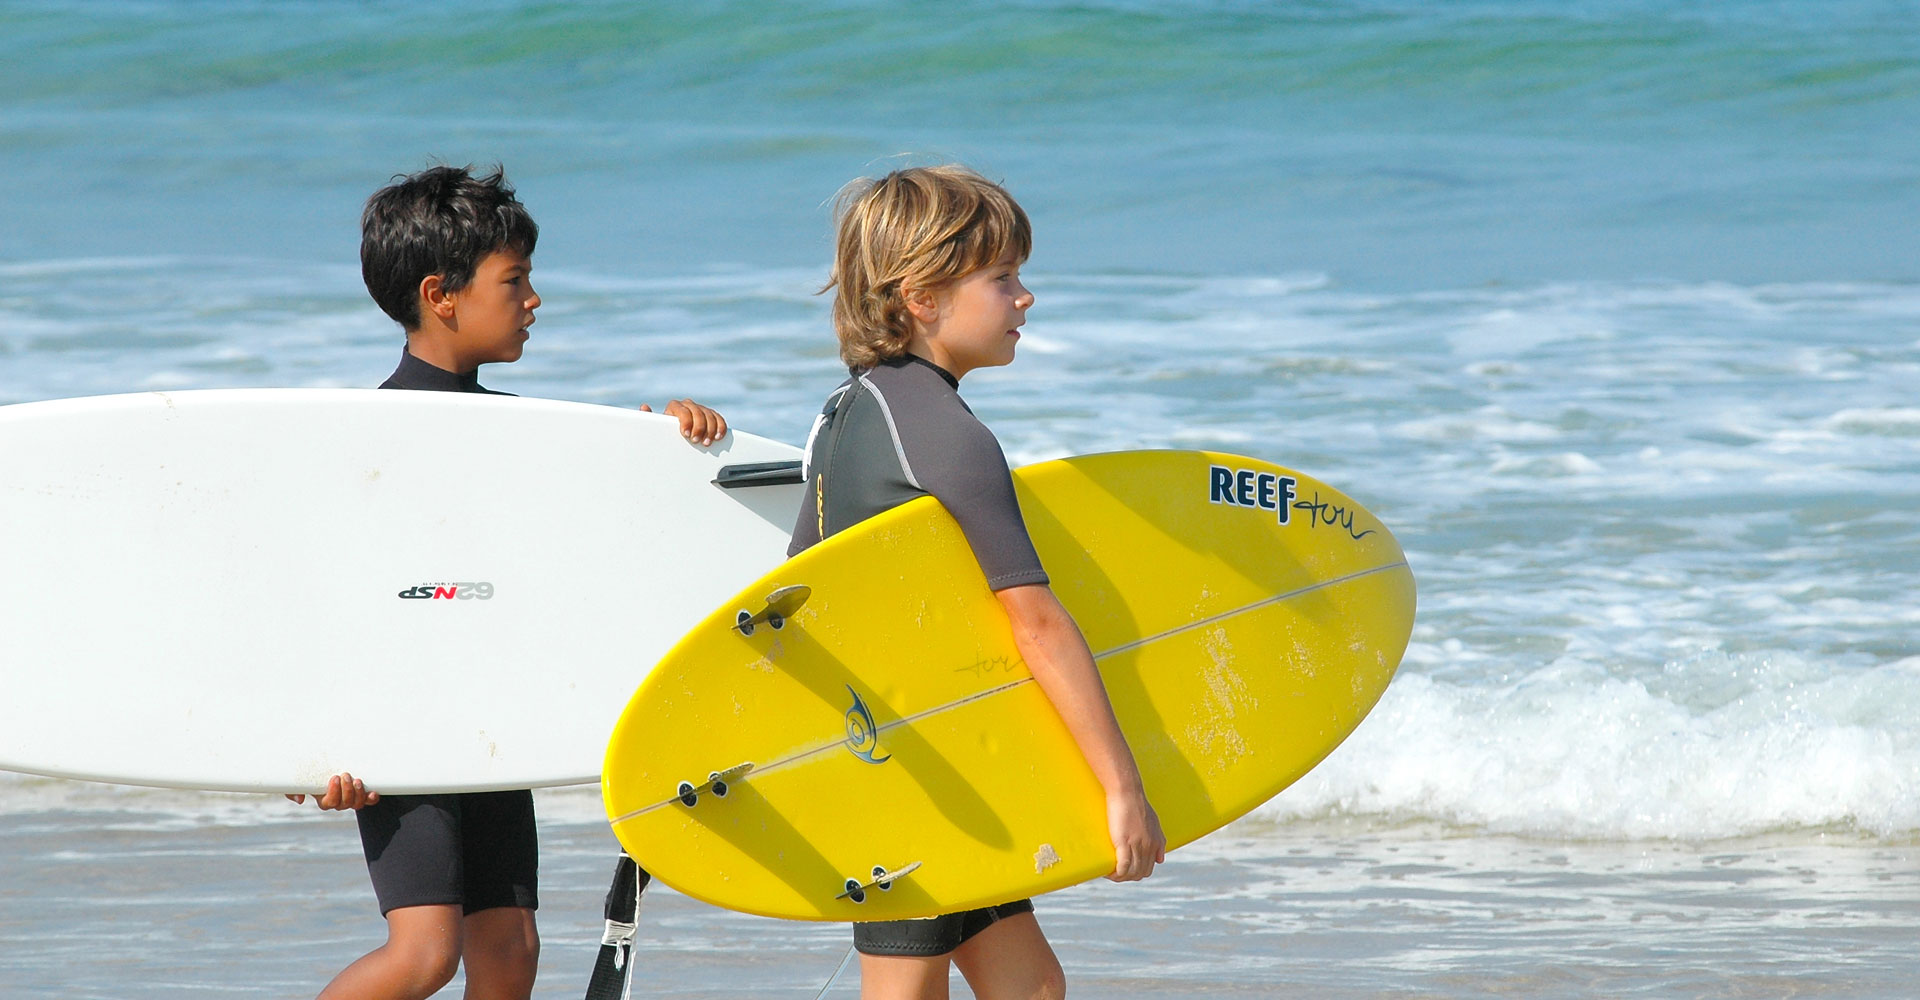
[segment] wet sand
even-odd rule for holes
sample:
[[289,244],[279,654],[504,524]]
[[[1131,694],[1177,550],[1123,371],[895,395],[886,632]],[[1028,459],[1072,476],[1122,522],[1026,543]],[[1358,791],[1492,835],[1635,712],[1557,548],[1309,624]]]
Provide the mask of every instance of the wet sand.
[[[1337,822],[1286,825],[1248,820],[1180,852],[1146,884],[1094,883],[1040,899],[1040,918],[1068,970],[1074,997],[1798,997],[1907,998],[1920,974],[1920,844],[1865,840],[1842,831],[1689,845],[1665,843],[1553,843],[1427,827],[1396,829]],[[340,966],[379,943],[381,932],[351,822],[275,801],[154,792],[135,795],[139,809],[101,809],[102,795],[18,812],[0,804],[0,989],[7,997],[280,997],[313,995]],[[686,997],[814,997],[847,953],[845,927],[772,921],[720,911],[656,885],[646,894],[635,995]],[[582,996],[599,941],[601,900],[615,848],[586,791],[541,792],[543,866],[541,999]],[[829,996],[857,996],[857,968],[849,967]]]

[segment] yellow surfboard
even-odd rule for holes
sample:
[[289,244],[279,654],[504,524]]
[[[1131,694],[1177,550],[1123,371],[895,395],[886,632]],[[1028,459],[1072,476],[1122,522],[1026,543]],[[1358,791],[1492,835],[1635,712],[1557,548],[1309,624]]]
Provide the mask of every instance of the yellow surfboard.
[[[692,629],[647,677],[621,716],[603,765],[603,798],[616,835],[641,866],[679,891],[727,908],[782,918],[855,921],[918,917],[984,906],[1077,884],[1113,869],[1101,790],[1068,733],[1018,656],[1004,615],[957,524],[933,498],[921,498],[841,532],[780,566]],[[1214,452],[1108,453],[1028,466],[1013,473],[1022,512],[1054,589],[1086,635],[1171,847],[1187,843],[1246,813],[1304,774],[1349,735],[1382,694],[1407,646],[1415,604],[1414,580],[1393,534],[1350,498],[1310,477],[1257,460]]]

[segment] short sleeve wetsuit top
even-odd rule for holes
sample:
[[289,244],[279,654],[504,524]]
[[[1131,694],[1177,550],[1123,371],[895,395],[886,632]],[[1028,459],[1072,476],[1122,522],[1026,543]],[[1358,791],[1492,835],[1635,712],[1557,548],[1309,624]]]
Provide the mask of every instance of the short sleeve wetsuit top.
[[[958,379],[934,363],[909,354],[855,373],[830,394],[809,435],[803,469],[805,496],[788,552],[791,556],[852,525],[920,496],[936,496],[960,525],[993,590],[1049,582],[1024,525],[1006,460],[996,439],[958,395]],[[862,953],[888,955],[944,955],[999,917],[1031,911],[1031,903],[1021,901],[931,920],[886,921],[855,924],[855,944]]]
[[958,379],[933,363],[909,354],[853,375],[831,393],[810,434],[804,462],[805,497],[788,552],[790,556],[845,528],[920,496],[935,495],[959,523],[993,590],[1049,581],[1026,531],[1004,454],[993,434],[976,418],[957,392]]
[[[496,792],[420,795],[387,795],[356,813],[363,846],[382,915],[401,907],[444,904],[460,905],[465,913],[505,906],[537,909],[537,840],[532,795],[528,789]],[[380,388],[512,395],[480,387],[476,373],[453,373],[404,352],[401,363]],[[401,725],[423,706],[390,705],[390,724]]]

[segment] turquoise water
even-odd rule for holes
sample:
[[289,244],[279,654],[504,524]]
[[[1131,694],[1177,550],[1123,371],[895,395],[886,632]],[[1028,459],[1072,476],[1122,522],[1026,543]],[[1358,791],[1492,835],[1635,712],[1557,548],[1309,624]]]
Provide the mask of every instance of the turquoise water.
[[7,5],[0,17],[0,167],[14,192],[7,258],[218,252],[325,260],[350,259],[356,204],[388,176],[439,158],[506,163],[548,229],[547,264],[647,273],[725,266],[818,266],[823,203],[839,183],[899,153],[959,157],[1007,180],[1034,208],[1044,269],[1249,274],[1325,270],[1352,284],[1433,287],[1556,279],[1911,280],[1920,75],[1913,8],[1900,2],[1732,3],[1690,10],[1659,3],[1303,3],[952,4],[934,21],[875,4],[508,4],[104,3]]
[[[399,338],[359,287],[358,206],[386,178],[435,161],[504,163],[543,228],[535,277],[546,300],[525,361],[482,374],[502,390],[625,405],[693,394],[753,432],[797,442],[837,372],[821,299],[830,198],[846,179],[906,162],[961,158],[1004,180],[1035,218],[1034,307],[1018,365],[968,377],[967,396],[1019,462],[1111,448],[1218,447],[1276,460],[1343,486],[1394,527],[1422,585],[1421,617],[1401,675],[1371,720],[1322,767],[1156,885],[1149,932],[1128,931],[1111,886],[1060,896],[1050,928],[1095,995],[1274,994],[1741,995],[1761,968],[1802,992],[1851,984],[1850,996],[1899,997],[1920,967],[1887,944],[1920,929],[1920,604],[1920,15],[1901,3],[1731,3],[1695,10],[1654,3],[952,4],[936,22],[872,4],[419,5],[0,3],[0,403],[156,388],[375,384],[391,368]],[[167,794],[0,778],[0,925],[41,943],[0,960],[33,995],[84,994],[58,943],[85,939],[85,902],[67,880],[75,857],[126,861],[152,894],[183,891],[127,839],[165,833],[167,857],[214,858],[234,839],[332,859],[313,968],[264,993],[314,989],[372,921],[347,829],[256,801]],[[554,793],[555,893],[588,912],[547,915],[591,927],[598,872],[591,794]],[[765,984],[715,958],[735,926],[683,901],[661,946],[676,960]],[[132,950],[147,979],[244,991],[218,964],[176,959],[163,939]],[[205,941],[261,919],[242,886],[206,897]],[[1179,944],[1188,919],[1237,941],[1207,980]],[[566,964],[542,990],[578,990]],[[1330,920],[1353,936],[1304,934]]]

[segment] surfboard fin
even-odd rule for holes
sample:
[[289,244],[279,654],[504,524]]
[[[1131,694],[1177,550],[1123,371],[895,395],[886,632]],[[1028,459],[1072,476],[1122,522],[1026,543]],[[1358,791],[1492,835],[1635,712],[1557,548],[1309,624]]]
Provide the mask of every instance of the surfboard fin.
[[803,606],[810,595],[811,588],[804,585],[793,585],[780,588],[766,595],[764,608],[756,613],[743,609],[738,612],[734,629],[744,635],[751,635],[757,626],[764,623],[776,630],[781,629],[789,617]]
[[871,880],[864,883],[855,878],[848,878],[845,882],[845,890],[834,898],[838,899],[848,899],[857,904],[862,903],[866,900],[868,890],[877,889],[888,892],[896,880],[903,878],[917,870],[923,864],[917,860],[890,872],[882,866],[874,866],[871,871]]
[[755,765],[751,762],[743,762],[724,770],[710,773],[707,781],[699,785],[686,781],[681,782],[676,791],[676,798],[685,806],[692,807],[696,805],[700,795],[711,792],[716,798],[723,798],[729,793],[729,783],[737,780],[752,770]]

